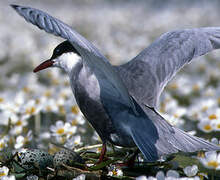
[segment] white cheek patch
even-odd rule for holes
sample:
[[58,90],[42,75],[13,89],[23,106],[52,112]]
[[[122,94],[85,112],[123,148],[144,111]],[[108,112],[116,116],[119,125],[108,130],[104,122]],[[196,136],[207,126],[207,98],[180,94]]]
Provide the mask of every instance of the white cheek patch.
[[55,66],[59,67],[63,69],[68,73],[72,72],[71,71],[76,65],[77,64],[81,61],[81,56],[80,56],[77,54],[73,52],[67,52],[69,53],[65,53],[58,57],[55,61],[54,66]]

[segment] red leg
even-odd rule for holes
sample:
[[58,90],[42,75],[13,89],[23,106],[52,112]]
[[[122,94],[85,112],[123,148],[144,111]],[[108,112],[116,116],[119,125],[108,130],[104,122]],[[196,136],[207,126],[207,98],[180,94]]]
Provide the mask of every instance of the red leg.
[[121,163],[115,164],[119,166],[133,167],[135,163],[135,160],[139,152],[139,150],[136,150],[134,154],[133,154],[129,160],[123,163]]
[[98,164],[102,162],[103,162],[104,157],[106,153],[107,149],[106,143],[103,143],[100,156],[99,155],[99,159],[97,163],[95,164]]

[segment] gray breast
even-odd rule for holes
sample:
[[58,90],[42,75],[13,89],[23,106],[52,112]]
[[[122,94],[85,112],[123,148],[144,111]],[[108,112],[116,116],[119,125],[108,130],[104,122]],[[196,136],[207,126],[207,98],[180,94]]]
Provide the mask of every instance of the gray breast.
[[75,67],[72,72],[70,77],[72,90],[75,96],[76,101],[85,117],[97,132],[104,143],[108,141],[115,145],[123,146],[127,147],[130,146],[134,146],[133,140],[117,131],[113,124],[111,119],[105,109],[101,100],[100,93],[100,87],[99,82],[96,77],[94,73],[90,71],[91,70],[86,67],[81,63]]
[[75,96],[76,101],[80,109],[86,118],[97,132],[102,140],[104,142],[108,141],[109,134],[110,134],[114,131],[113,128],[111,121],[108,116],[101,102],[100,97],[100,91],[98,82],[94,74],[81,63],[74,68],[71,74],[71,75],[70,79],[72,83],[71,87]]

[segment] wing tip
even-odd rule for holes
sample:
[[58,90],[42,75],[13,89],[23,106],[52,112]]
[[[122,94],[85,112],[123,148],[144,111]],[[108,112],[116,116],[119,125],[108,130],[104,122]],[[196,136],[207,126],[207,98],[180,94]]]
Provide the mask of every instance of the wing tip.
[[26,7],[14,4],[10,4],[10,5],[18,14],[22,16],[21,9]]
[[15,4],[10,4],[10,5],[13,9],[17,10],[20,6]]

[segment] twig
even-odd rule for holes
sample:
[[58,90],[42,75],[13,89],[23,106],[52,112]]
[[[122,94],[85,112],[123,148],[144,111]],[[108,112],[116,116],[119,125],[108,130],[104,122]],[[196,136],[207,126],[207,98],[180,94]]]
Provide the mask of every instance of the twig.
[[38,134],[39,134],[41,126],[41,120],[40,113],[36,114],[34,117],[35,129],[35,133]]
[[75,149],[75,152],[79,152],[84,150],[88,150],[96,148],[102,147],[102,144],[95,144],[97,145],[86,146],[81,148]]

